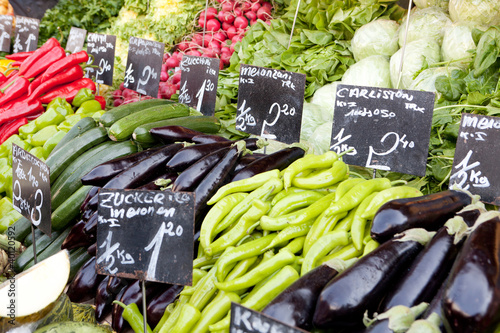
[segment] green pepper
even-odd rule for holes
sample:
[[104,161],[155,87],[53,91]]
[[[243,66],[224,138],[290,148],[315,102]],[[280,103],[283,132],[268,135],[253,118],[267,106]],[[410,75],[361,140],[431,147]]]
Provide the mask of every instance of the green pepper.
[[308,190],[296,192],[284,197],[280,200],[275,203],[271,209],[268,215],[270,217],[275,217],[287,214],[300,208],[306,207],[312,204],[324,196],[322,193],[314,191]]
[[339,201],[341,197],[347,193],[351,188],[360,183],[365,181],[365,179],[361,178],[350,178],[341,182],[338,186],[336,192],[335,201]]
[[365,228],[367,220],[366,218],[363,218],[363,214],[376,196],[379,192],[374,192],[364,199],[359,205],[354,215],[351,227],[351,236],[353,243],[357,250],[361,251],[363,246],[363,239],[365,235]]
[[329,151],[321,155],[310,154],[305,156],[304,157],[293,162],[282,172],[283,176],[284,187],[285,189],[289,188],[292,184],[292,179],[297,175],[304,171],[309,169],[313,169],[330,168],[334,162],[338,160],[338,156],[334,151]]
[[[7,189],[9,184],[8,183],[8,173],[12,174],[12,168],[7,163],[1,166],[0,167],[0,193],[5,192]],[[0,211],[1,213],[1,209]]]
[[1,218],[0,219],[0,232],[5,232],[8,228],[11,225],[16,221],[22,217],[22,215],[14,209],[13,210],[12,204],[4,210]]
[[331,186],[348,177],[349,173],[348,166],[344,162],[340,160],[336,160],[330,168],[326,169],[319,169],[304,177],[294,177],[292,180],[292,184],[293,186],[305,189],[318,189],[326,187]]
[[[142,332],[144,333],[144,318],[139,309],[136,303],[132,303],[126,306],[124,303],[116,300],[112,302],[124,308],[122,315],[125,320],[129,323],[133,330],[137,333]],[[147,324],[147,332],[152,333],[151,328]]]
[[47,111],[34,120],[35,125],[38,131],[42,130],[42,129],[51,125],[58,125],[66,119],[66,117],[57,111],[56,108],[47,108]]
[[42,160],[45,160],[43,152],[43,147],[39,146],[38,146],[31,148],[29,151],[29,153]]
[[208,306],[202,311],[200,320],[198,321],[196,325],[191,332],[194,333],[204,333],[208,331],[209,326],[221,320],[230,310],[232,302],[238,303],[241,301],[240,297],[236,293],[228,292],[220,292]]
[[284,189],[275,195],[271,202],[271,205],[274,206],[280,201],[284,198],[292,194],[305,191],[306,190],[294,187],[289,187],[288,189]]
[[17,145],[21,148],[28,151],[31,147],[31,146],[27,140],[24,140],[19,137],[19,135],[13,135],[7,139],[0,147],[2,147],[0,153],[1,151],[0,157],[8,157],[9,159],[10,164],[12,165],[12,144],[16,144]]
[[82,103],[75,113],[76,114],[88,114],[97,112],[102,110],[101,105],[98,101],[97,101],[93,99],[92,100],[88,100]]
[[59,124],[58,128],[59,130],[68,131],[79,121],[84,118],[89,117],[88,115],[82,114],[76,114],[66,117],[66,120]]
[[101,110],[101,111],[94,112],[92,115],[92,118],[97,122],[99,122],[100,119],[103,114],[107,112],[105,110]]
[[308,232],[306,238],[304,245],[303,251],[303,255],[307,254],[311,246],[321,237],[328,232],[332,231],[339,221],[343,219],[347,214],[345,213],[338,214],[327,218],[325,217],[325,213],[322,213],[314,222],[314,223]]
[[349,241],[349,237],[346,231],[332,231],[321,237],[318,241],[314,243],[306,255],[302,264],[301,272],[301,276],[305,275],[306,273],[315,268],[318,262],[337,246],[343,246],[347,245]]
[[181,292],[180,295],[191,296],[193,294],[197,284],[207,273],[206,271],[199,269],[193,269],[192,278],[192,285],[190,286],[185,286]]
[[44,143],[43,148],[43,159],[47,159],[50,154],[55,147],[64,136],[65,136],[67,132],[65,131],[60,130],[56,133]]
[[373,239],[367,243],[364,248],[362,256],[365,256],[371,252],[379,246],[379,243]]
[[19,135],[23,140],[27,139],[29,135],[32,135],[38,131],[38,129],[35,122],[33,121],[31,121],[27,123],[29,124],[24,125],[19,128]]
[[72,102],[72,105],[76,107],[80,107],[85,101],[92,100],[94,99],[94,95],[91,89],[87,88],[83,88],[79,90],[75,96]]
[[196,325],[201,316],[200,310],[199,310],[194,306],[186,302],[183,306],[178,319],[175,324],[169,332],[172,333],[181,333],[190,332],[192,328]]
[[[178,301],[176,301],[174,309],[170,311],[170,314],[166,318],[164,321],[165,314],[162,318],[155,328],[153,333],[165,333],[170,332],[171,328],[174,327],[174,326],[179,318],[179,316],[183,307],[187,302],[189,298],[181,296]],[[165,313],[166,314],[167,310]]]
[[73,107],[72,109],[71,104],[67,102],[64,98],[58,97],[54,99],[47,105],[46,111],[47,110],[54,109],[58,112],[65,117],[69,115],[74,114]]
[[292,239],[303,236],[307,235],[313,223],[312,220],[307,223],[299,225],[295,225],[287,227],[279,232],[272,242],[267,246],[267,250],[275,247]]
[[340,249],[334,251],[323,258],[319,260],[317,264],[320,265],[329,261],[333,259],[337,259],[346,260],[357,258],[362,255],[363,251],[357,250],[353,244],[352,243],[345,246]]
[[44,128],[43,128],[28,138],[27,141],[33,146],[43,146],[47,140],[48,140],[58,132],[57,126],[55,125],[51,125]]
[[379,192],[361,214],[362,217],[366,219],[373,219],[376,213],[381,206],[385,203],[389,201],[397,199],[418,197],[424,194],[417,189],[412,187],[406,186],[400,186],[396,187],[392,187],[388,189]]

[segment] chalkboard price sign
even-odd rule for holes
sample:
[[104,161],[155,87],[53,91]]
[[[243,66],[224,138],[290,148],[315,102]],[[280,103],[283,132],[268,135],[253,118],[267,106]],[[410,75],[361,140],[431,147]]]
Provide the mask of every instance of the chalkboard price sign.
[[179,102],[189,105],[206,116],[213,116],[215,111],[215,107],[217,91],[218,78],[220,59],[216,59],[212,58],[184,55],[180,64],[181,72],[181,76]]
[[346,163],[375,169],[391,171],[421,176],[425,175],[434,101],[434,94],[429,92],[389,89],[384,88],[356,86],[339,84],[337,88],[330,150],[340,153],[348,151],[343,159]]
[[194,198],[192,193],[184,192],[120,190],[101,190],[99,194],[96,268],[98,273],[108,275],[174,284],[191,285],[192,281],[192,268],[194,233]]
[[301,329],[287,325],[278,321],[273,318],[245,307],[236,303],[231,303],[231,308],[230,331],[232,333],[308,333]]
[[76,27],[71,27],[66,46],[66,50],[70,52],[71,53],[75,53],[80,51],[83,50],[85,39],[87,32],[87,30],[78,28]]
[[115,56],[116,36],[103,34],[89,33],[87,39],[87,53],[93,56],[94,60],[93,64],[99,67],[97,68],[88,67],[86,76],[100,84],[112,85],[113,81],[114,60]]
[[13,208],[27,218],[36,226],[47,235],[51,236],[51,211],[50,178],[50,171],[46,164],[25,150],[14,144],[12,145],[13,194]]
[[237,108],[236,129],[245,132],[258,135],[264,138],[289,143],[299,142],[300,136],[304,95],[306,76],[303,74],[254,66],[242,64],[240,67],[239,88]]
[[124,84],[125,88],[131,89],[141,94],[157,97],[159,86],[161,69],[164,51],[164,44],[159,42],[152,41],[135,37],[131,37],[129,40],[129,46],[127,62],[124,80]]
[[13,53],[33,51],[37,49],[39,30],[40,20],[33,18],[21,16],[16,16],[16,23],[14,44],[13,49]]
[[13,20],[13,16],[9,15],[0,15],[0,52],[10,52],[11,37],[12,33]]
[[498,170],[498,157],[500,153],[500,147],[497,142],[500,142],[500,118],[473,114],[462,114],[462,118],[458,136],[453,164],[449,183],[450,187],[457,186],[470,192],[481,196],[481,201],[495,205],[500,205],[500,174]]

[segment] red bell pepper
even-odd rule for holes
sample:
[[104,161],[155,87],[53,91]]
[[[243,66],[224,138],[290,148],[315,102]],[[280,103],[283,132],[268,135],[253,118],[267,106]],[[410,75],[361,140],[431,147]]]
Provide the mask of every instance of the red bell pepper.
[[27,57],[23,63],[20,68],[20,74],[22,75],[26,73],[26,71],[30,69],[32,65],[36,63],[40,59],[49,51],[55,47],[60,47],[60,43],[59,42],[56,38],[52,37],[44,43],[41,47],[34,51],[31,55]]
[[44,111],[42,103],[39,99],[28,99],[28,97],[21,97],[7,104],[0,108],[0,124],[16,119],[20,117],[26,117],[34,115]]
[[1,93],[0,98],[0,106],[2,106],[8,102],[14,100],[27,94],[30,83],[26,78],[22,77],[17,77],[16,79],[8,84],[0,90]]
[[0,136],[0,145],[4,142],[11,136],[18,133],[19,128],[24,125],[28,123],[28,119],[24,117],[8,122],[1,127]]
[[95,83],[91,79],[87,78],[82,78],[67,84],[59,86],[51,90],[41,97],[40,98],[41,102],[45,104],[51,102],[54,98],[59,97],[66,99],[70,104],[80,89],[84,88],[88,88],[95,92],[96,88]]
[[6,59],[17,61],[23,61],[33,54],[36,51],[29,51],[27,52],[20,52],[8,55],[5,56]]
[[54,63],[45,71],[43,75],[42,82],[44,82],[64,70],[81,63],[85,63],[88,61],[89,57],[86,51],[81,51],[69,55],[65,58],[61,59]]
[[105,110],[106,105],[106,101],[104,97],[99,95],[96,95],[94,99],[100,103],[102,111],[103,110]]
[[60,85],[72,82],[77,80],[83,78],[84,74],[83,69],[78,65],[74,65],[74,66],[49,79],[41,84],[38,88],[36,88],[30,96],[32,98],[36,98],[40,96],[44,93]]
[[32,64],[32,66],[23,73],[22,73],[20,68],[20,74],[29,79],[33,78],[41,74],[52,65],[52,64],[66,56],[64,49],[61,47],[55,47],[50,50],[44,55],[36,62]]

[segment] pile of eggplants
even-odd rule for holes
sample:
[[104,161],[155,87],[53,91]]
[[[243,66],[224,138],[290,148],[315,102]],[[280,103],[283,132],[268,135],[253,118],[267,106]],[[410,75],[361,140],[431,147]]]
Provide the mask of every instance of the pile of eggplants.
[[[122,316],[123,308],[112,303],[115,299],[127,305],[135,302],[141,309],[142,299],[142,291],[138,281],[128,279],[98,275],[95,269],[98,193],[101,188],[116,189],[160,190],[169,179],[171,187],[167,190],[195,192],[195,232],[197,232],[207,208],[206,202],[219,188],[229,182],[242,171],[247,175],[274,169],[284,169],[291,163],[304,155],[304,150],[297,147],[286,148],[270,155],[252,153],[252,151],[261,148],[263,142],[255,138],[251,138],[235,142],[216,135],[208,135],[178,126],[169,126],[162,128],[154,129],[150,132],[159,138],[163,144],[123,157],[115,159],[97,166],[81,178],[83,185],[93,185],[81,207],[81,219],[74,225],[61,247],[68,250],[80,247],[87,247],[92,258],[78,271],[69,286],[68,295],[73,302],[83,302],[95,298],[96,318],[99,322],[111,314],[113,329],[117,332],[123,331],[128,325]],[[174,301],[182,289],[182,286],[153,283],[147,283],[146,290],[148,321],[151,326],[156,326],[168,305]],[[261,161],[252,168],[251,164]],[[158,180],[162,180],[162,184],[158,185]]]
[[387,320],[374,321],[370,327],[365,327],[366,318],[403,306],[410,308],[425,305],[425,309],[419,318],[428,319],[437,314],[441,319],[441,332],[494,332],[500,321],[500,212],[486,211],[482,203],[476,202],[467,193],[451,190],[416,198],[394,200],[383,205],[373,219],[372,236],[382,242],[380,246],[357,261],[343,271],[324,265],[319,266],[298,280],[269,304],[262,312],[291,326],[321,332],[393,332]]

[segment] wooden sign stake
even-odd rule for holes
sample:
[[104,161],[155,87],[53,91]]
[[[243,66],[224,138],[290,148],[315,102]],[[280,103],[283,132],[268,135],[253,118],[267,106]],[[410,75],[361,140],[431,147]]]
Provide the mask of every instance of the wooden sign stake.
[[411,10],[412,0],[409,0],[408,12],[407,14],[405,30],[404,41],[402,48],[400,64],[399,69],[399,75],[396,87],[394,88],[399,89],[402,78],[403,63],[404,57],[407,41],[407,36],[409,28],[409,23]]
[[299,0],[297,6],[294,18],[290,35],[290,37],[287,49],[289,49],[293,35],[295,25],[298,14],[299,9],[301,1],[302,0]]
[[145,332],[147,332],[147,325],[148,327],[147,320],[147,311],[146,296],[146,292],[145,281],[144,278],[141,282],[142,286],[142,295],[143,313],[144,331]]

